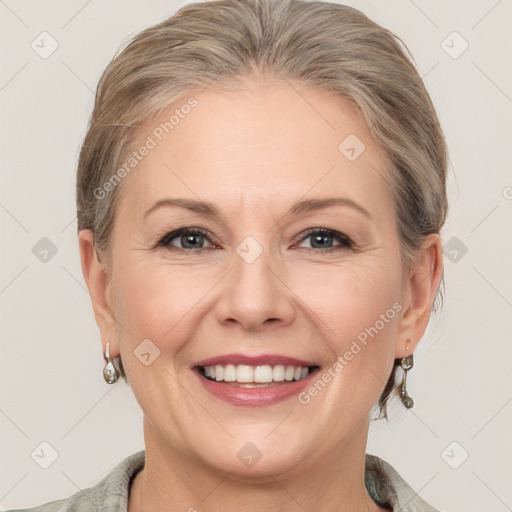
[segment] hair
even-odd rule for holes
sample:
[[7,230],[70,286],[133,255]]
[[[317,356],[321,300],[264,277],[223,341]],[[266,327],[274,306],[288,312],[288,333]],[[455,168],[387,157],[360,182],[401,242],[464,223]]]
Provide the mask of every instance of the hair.
[[[142,125],[169,105],[198,88],[232,88],[251,77],[282,80],[332,92],[350,102],[362,117],[374,138],[388,157],[388,182],[394,196],[402,259],[406,263],[420,250],[427,234],[440,233],[447,214],[446,179],[448,154],[444,136],[432,101],[414,64],[412,54],[398,36],[379,25],[355,8],[330,2],[295,0],[212,0],[188,4],[164,21],[142,31],[120,48],[103,73],[97,87],[94,107],[79,157],[77,176],[77,206],[78,230],[89,229],[93,231],[96,254],[108,273],[111,269],[110,244],[116,209],[125,182],[120,180],[121,167],[134,147]],[[386,405],[396,385],[395,373],[400,360],[396,361],[377,405],[381,417],[387,417]],[[443,279],[432,304],[434,312],[442,299]],[[121,364],[121,375],[127,380]]]

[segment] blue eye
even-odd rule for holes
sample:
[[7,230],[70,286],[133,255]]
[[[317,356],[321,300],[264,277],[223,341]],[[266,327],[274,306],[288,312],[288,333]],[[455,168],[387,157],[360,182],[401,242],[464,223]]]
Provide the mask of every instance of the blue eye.
[[[321,251],[323,250],[328,251],[346,249],[350,249],[354,247],[353,242],[345,235],[336,231],[323,228],[314,228],[307,231],[307,234],[300,240],[301,242],[311,237],[312,248],[302,247],[308,251]],[[340,246],[332,246],[332,240],[337,240],[340,244]]]
[[[204,238],[208,239],[208,233],[204,230],[200,228],[183,228],[167,234],[158,242],[158,247],[165,247],[182,252],[191,252],[198,253],[208,248],[204,246]],[[323,228],[312,228],[305,233],[300,240],[300,243],[311,237],[312,248],[300,247],[309,252],[324,252],[354,248],[354,243],[345,235],[336,231]],[[180,239],[181,247],[170,243],[176,239]],[[332,246],[333,240],[339,242],[339,245]]]
[[[199,228],[183,228],[165,235],[158,244],[158,246],[168,247],[173,249],[182,250],[192,250],[195,252],[201,252],[204,248],[197,242],[198,238],[207,236],[207,232]],[[182,247],[174,247],[170,242],[177,238],[180,240],[183,245]]]

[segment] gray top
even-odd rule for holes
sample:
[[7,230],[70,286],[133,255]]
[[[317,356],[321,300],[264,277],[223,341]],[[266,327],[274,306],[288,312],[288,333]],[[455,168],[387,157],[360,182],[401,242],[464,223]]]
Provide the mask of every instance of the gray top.
[[[141,450],[127,457],[117,465],[96,485],[78,492],[68,498],[49,502],[34,508],[26,509],[15,509],[20,512],[126,512],[131,481],[144,466],[145,460],[145,450]],[[381,506],[386,507],[395,512],[440,512],[429,505],[405,482],[391,465],[376,456],[366,454],[365,484],[372,499]],[[13,510],[5,512],[16,512]]]

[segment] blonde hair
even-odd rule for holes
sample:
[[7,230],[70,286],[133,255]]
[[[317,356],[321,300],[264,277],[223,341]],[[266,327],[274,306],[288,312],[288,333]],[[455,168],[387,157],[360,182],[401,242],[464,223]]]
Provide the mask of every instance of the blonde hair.
[[[94,108],[79,157],[77,177],[77,206],[78,230],[89,229],[93,231],[96,252],[108,271],[111,267],[110,244],[116,209],[124,181],[109,187],[103,186],[113,179],[133,147],[143,123],[197,87],[232,87],[251,76],[282,79],[333,92],[350,101],[358,110],[375,139],[389,156],[389,184],[396,200],[397,222],[404,262],[420,249],[427,234],[440,232],[447,214],[446,182],[447,148],[436,112],[423,82],[411,60],[412,56],[404,43],[394,34],[371,20],[357,9],[338,4],[319,1],[287,0],[212,0],[189,4],[164,21],[140,32],[109,63],[98,84]],[[378,404],[382,416],[386,416],[386,403],[395,384],[395,366]],[[436,293],[435,310],[442,287]]]

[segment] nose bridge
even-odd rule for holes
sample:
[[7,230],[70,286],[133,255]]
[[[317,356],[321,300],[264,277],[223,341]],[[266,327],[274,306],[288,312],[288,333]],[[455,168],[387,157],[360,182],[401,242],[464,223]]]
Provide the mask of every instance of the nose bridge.
[[219,321],[236,321],[241,324],[247,329],[259,329],[269,319],[286,323],[290,322],[293,315],[293,309],[287,288],[278,276],[279,263],[273,255],[271,233],[261,229],[246,236],[238,244],[233,252],[232,270],[226,283],[226,287],[218,309]]
[[233,261],[234,268],[233,277],[233,283],[245,286],[254,287],[254,297],[259,292],[265,293],[275,286],[274,280],[275,276],[271,273],[269,268],[272,264],[271,245],[271,239],[270,234],[259,232],[256,234],[248,235],[236,246]]

